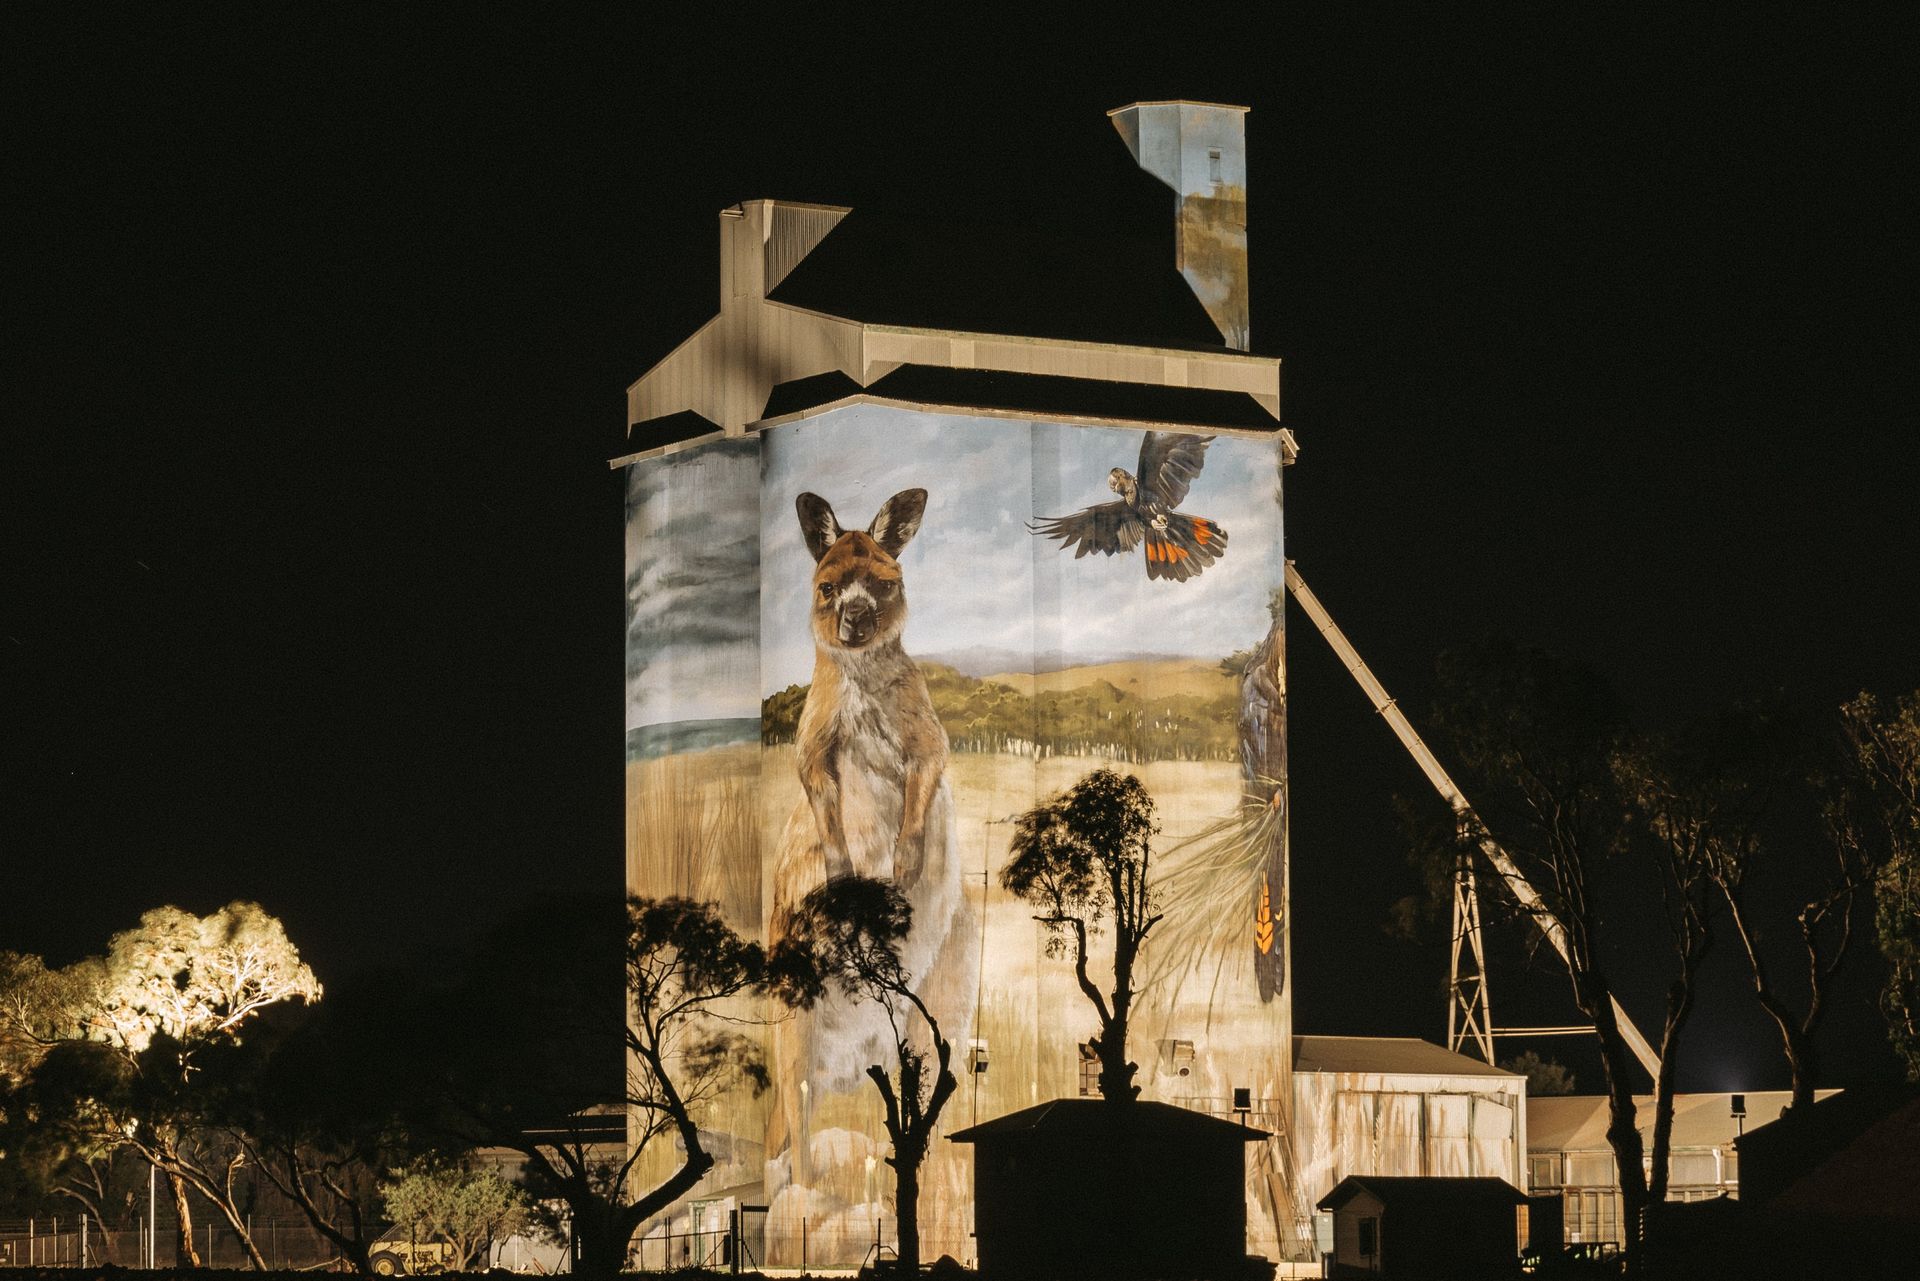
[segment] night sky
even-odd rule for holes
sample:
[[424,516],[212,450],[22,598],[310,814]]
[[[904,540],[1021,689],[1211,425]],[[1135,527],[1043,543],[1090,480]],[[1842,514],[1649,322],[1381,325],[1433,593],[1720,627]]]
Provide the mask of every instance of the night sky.
[[[1500,630],[1605,667],[1649,723],[1777,688],[1809,706],[1920,686],[1912,338],[1914,124],[1907,57],[1883,31],[1830,11],[1714,24],[1623,12],[1336,24],[1284,7],[1262,25],[1149,29],[1110,11],[1007,29],[921,27],[898,11],[870,36],[725,8],[707,31],[393,7],[365,15],[280,7],[4,18],[5,467],[0,467],[1,946],[71,961],[161,902],[204,911],[245,896],[278,913],[324,980],[460,944],[542,891],[619,890],[622,876],[622,482],[605,464],[620,442],[624,388],[716,310],[718,208],[763,196],[973,220],[1111,228],[1124,149],[1103,112],[1134,100],[1180,97],[1248,104],[1254,347],[1284,361],[1284,417],[1303,449],[1287,480],[1287,550],[1418,724],[1438,651]],[[1297,611],[1291,648],[1296,1012],[1300,1031],[1440,1036],[1444,956],[1385,936],[1386,904],[1412,887],[1390,802],[1425,785]],[[1756,1089],[1784,1075],[1730,946],[1720,949],[1683,1086]],[[1869,1001],[1876,974],[1856,962],[1828,1047],[1834,1083],[1890,1071]],[[1554,982],[1531,980],[1496,1015],[1502,1022],[1571,1022]]]

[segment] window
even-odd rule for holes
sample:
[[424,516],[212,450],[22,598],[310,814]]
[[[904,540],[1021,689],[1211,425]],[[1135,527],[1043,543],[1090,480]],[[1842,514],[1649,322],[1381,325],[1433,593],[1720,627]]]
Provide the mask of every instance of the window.
[[1361,1218],[1358,1223],[1358,1252],[1363,1256],[1371,1257],[1378,1254],[1378,1219],[1370,1216]]
[[1210,181],[1215,184],[1223,182],[1222,167],[1222,152],[1218,149],[1210,149],[1208,153]]
[[1089,1044],[1081,1042],[1078,1047],[1079,1059],[1078,1088],[1080,1097],[1094,1097],[1099,1095],[1099,1087],[1098,1083],[1100,1067],[1098,1058]]

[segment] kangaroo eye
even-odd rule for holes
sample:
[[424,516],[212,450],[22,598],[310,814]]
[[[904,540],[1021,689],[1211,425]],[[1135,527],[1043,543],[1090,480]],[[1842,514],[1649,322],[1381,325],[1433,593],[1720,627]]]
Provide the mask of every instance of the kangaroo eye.
[[819,587],[819,593],[822,599],[831,599],[834,594],[834,585],[829,582],[823,582]]

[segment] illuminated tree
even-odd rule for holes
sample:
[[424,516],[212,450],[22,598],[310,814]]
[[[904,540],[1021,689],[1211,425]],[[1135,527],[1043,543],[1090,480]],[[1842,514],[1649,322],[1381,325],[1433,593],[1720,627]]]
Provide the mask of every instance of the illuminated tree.
[[89,999],[101,983],[103,962],[92,958],[63,969],[49,969],[39,956],[0,951],[0,1088],[23,1081],[54,1044],[86,1035],[89,1017]]
[[531,1219],[526,1193],[494,1171],[446,1161],[420,1160],[379,1186],[392,1222],[420,1239],[443,1239],[451,1248],[449,1270],[462,1271],[486,1262],[485,1255],[490,1242],[518,1233]]
[[288,1000],[318,1001],[322,989],[312,970],[303,963],[280,922],[255,903],[237,901],[204,918],[169,906],[145,912],[136,928],[112,937],[93,1023],[102,1039],[138,1054],[158,1035],[165,1035],[179,1046],[183,1063],[201,1047],[233,1035],[246,1020],[268,1006]]
[[168,906],[145,913],[137,927],[112,937],[106,958],[62,972],[59,988],[70,1003],[62,1017],[68,1037],[43,1048],[24,1089],[40,1125],[77,1161],[89,1161],[119,1145],[132,1150],[163,1174],[175,1203],[181,1255],[191,1267],[201,1264],[193,1239],[189,1187],[205,1196],[232,1228],[256,1268],[266,1268],[236,1201],[236,1177],[246,1160],[244,1150],[218,1119],[225,1102],[215,1083],[229,1071],[242,1026],[279,1002],[318,1000],[321,986],[287,938],[282,924],[254,903],[236,902],[204,918]]
[[[86,997],[94,990],[99,961],[94,958],[60,970],[49,970],[39,957],[0,952],[0,1159],[0,1178],[11,1192],[34,1198],[51,1194],[75,1202],[103,1227],[114,1221],[119,1206],[114,1197],[129,1188],[130,1162],[115,1160],[123,1145],[118,1135],[101,1135],[86,1110],[68,1106],[54,1080],[61,1075],[57,1057],[53,1069],[45,1067],[50,1056],[63,1055],[62,1046],[80,1044],[87,1027]],[[103,1235],[100,1244],[106,1260],[114,1262],[112,1237]]]
[[[1087,1043],[1100,1062],[1099,1084],[1103,1097],[1112,1102],[1131,1102],[1140,1092],[1134,1080],[1138,1065],[1128,1061],[1126,1045],[1134,988],[1133,975],[1143,943],[1159,919],[1150,880],[1151,839],[1158,830],[1152,800],[1138,778],[1099,768],[1070,788],[1018,817],[1009,860],[999,875],[1003,887],[1036,909],[1034,918],[1047,930],[1051,955],[1071,954],[1077,983],[1097,1013],[1099,1032]],[[1096,931],[1111,931],[1113,942],[1111,989],[1104,994],[1089,976],[1089,938]]]
[[892,1151],[886,1162],[895,1169],[900,1270],[917,1275],[920,1258],[918,1212],[919,1174],[943,1108],[958,1086],[951,1069],[951,1048],[900,959],[900,949],[912,929],[912,908],[898,887],[888,881],[849,875],[832,879],[808,894],[795,909],[770,961],[775,993],[793,1005],[810,1007],[831,983],[850,999],[873,1002],[886,1013],[896,1053],[892,1071],[878,1063],[866,1069],[881,1097]]

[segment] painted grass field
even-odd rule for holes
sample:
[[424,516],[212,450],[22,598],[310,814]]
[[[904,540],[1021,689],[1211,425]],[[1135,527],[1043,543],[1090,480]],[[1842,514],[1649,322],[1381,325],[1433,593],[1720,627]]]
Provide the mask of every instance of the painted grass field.
[[[1238,766],[1224,762],[1165,761],[1119,766],[1141,778],[1154,798],[1161,827],[1153,873],[1167,917],[1149,938],[1130,1047],[1145,1095],[1223,1112],[1234,1087],[1249,1086],[1261,1100],[1282,1094],[1289,1001],[1261,1005],[1251,977],[1251,900],[1246,866],[1205,835],[1243,810]],[[1069,957],[1048,955],[1046,936],[1025,906],[997,883],[1017,815],[1106,762],[1093,758],[956,752],[949,765],[965,891],[979,912],[983,937],[979,997],[967,1026],[946,1027],[962,1080],[942,1127],[946,1132],[1080,1090],[1080,1043],[1098,1028],[1093,1011],[1075,984]],[[643,892],[684,894],[717,900],[743,933],[762,932],[773,841],[803,798],[790,746],[746,744],[629,764],[629,885]],[[924,1177],[923,1217],[930,1246],[964,1247],[969,1149],[937,1142]],[[884,1156],[877,1096],[869,1089],[815,1099],[815,1125],[853,1141],[866,1136],[865,1157]],[[748,1186],[764,1153],[754,1144],[771,1102],[764,1098],[730,1107],[710,1122],[735,1136],[735,1157],[720,1182]],[[839,1200],[867,1205],[891,1191],[871,1161],[859,1158],[832,1180]],[[967,1071],[970,1042],[985,1042],[989,1070]],[[1110,961],[1097,936],[1091,970],[1104,987]]]
[[[1092,1027],[1066,961],[1045,955],[1045,937],[1026,908],[997,885],[1016,815],[1105,762],[1092,758],[956,753],[948,769],[956,804],[956,831],[970,899],[982,910],[986,964],[977,1028],[953,1032],[989,1041],[992,1090],[978,1101],[984,1116],[1078,1089],[1076,1044]],[[717,900],[737,927],[757,936],[763,923],[761,849],[804,798],[793,765],[793,747],[749,744],[629,764],[628,884],[655,893],[676,893]],[[1239,808],[1242,798],[1238,769],[1224,762],[1152,762],[1130,766],[1154,796],[1161,825],[1156,871],[1167,919],[1149,942],[1147,980],[1135,1033],[1144,1047],[1159,1039],[1205,1039],[1220,1053],[1256,1049],[1222,1044],[1221,1002],[1238,1007],[1246,989],[1241,934],[1231,922],[1249,913],[1248,883],[1238,867],[1198,865],[1207,856],[1192,839]],[[1165,1083],[1199,1095],[1208,1074],[1196,1063],[1185,1080]],[[1039,1026],[1058,1033],[1043,1042]],[[1095,970],[1108,963],[1097,951]],[[1143,1077],[1153,1066],[1142,1056]]]

